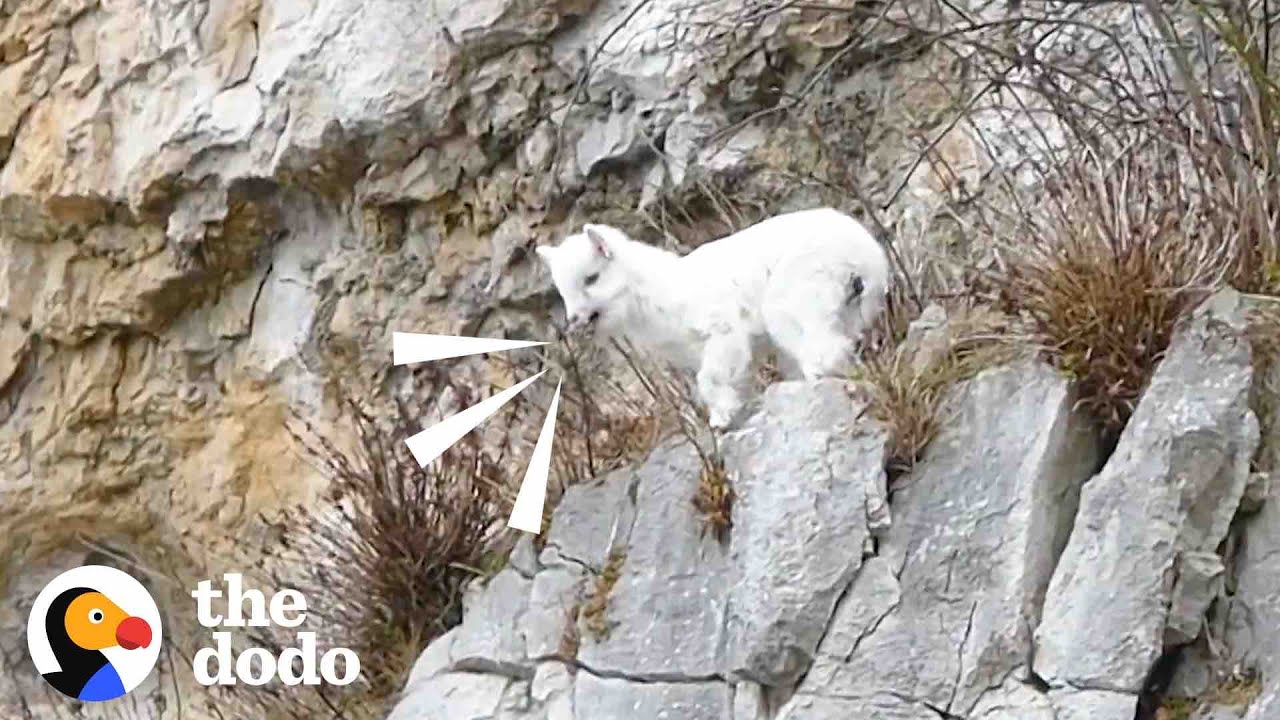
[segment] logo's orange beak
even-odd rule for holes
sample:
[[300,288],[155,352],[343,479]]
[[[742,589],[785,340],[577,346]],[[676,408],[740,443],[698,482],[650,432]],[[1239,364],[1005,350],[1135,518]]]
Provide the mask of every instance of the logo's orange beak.
[[137,617],[127,617],[116,628],[116,639],[119,646],[129,650],[147,647],[152,641],[152,630],[147,622]]

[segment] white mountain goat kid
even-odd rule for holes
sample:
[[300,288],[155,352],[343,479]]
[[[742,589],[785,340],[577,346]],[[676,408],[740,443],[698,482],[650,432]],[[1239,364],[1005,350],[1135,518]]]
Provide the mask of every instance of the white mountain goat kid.
[[570,332],[591,328],[605,337],[625,338],[639,348],[696,373],[698,391],[714,428],[722,429],[732,424],[743,406],[760,351],[771,344],[788,375],[814,379],[843,371],[863,333],[883,310],[890,276],[887,258],[881,246],[857,220],[832,209],[815,209],[776,216],[681,256],[631,239],[617,228],[589,224],[557,246],[539,246],[536,251],[550,270],[555,285],[564,302]]

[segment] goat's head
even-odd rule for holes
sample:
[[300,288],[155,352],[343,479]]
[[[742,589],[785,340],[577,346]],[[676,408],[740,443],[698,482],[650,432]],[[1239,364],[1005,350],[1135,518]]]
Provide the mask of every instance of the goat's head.
[[587,224],[581,233],[569,236],[557,246],[537,246],[536,253],[549,268],[554,283],[564,303],[569,332],[580,332],[591,328],[614,307],[627,288],[627,275],[619,265],[618,251],[622,244],[628,242],[626,235],[613,227]]

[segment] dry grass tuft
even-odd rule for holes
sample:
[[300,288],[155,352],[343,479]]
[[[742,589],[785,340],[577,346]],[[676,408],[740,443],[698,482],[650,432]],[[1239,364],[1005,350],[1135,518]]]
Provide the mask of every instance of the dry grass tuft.
[[1262,374],[1280,359],[1280,295],[1276,297],[1262,300],[1251,309],[1248,320],[1250,337],[1255,362]]
[[1249,317],[1249,333],[1253,351],[1254,383],[1251,389],[1251,407],[1261,424],[1261,436],[1264,440],[1263,449],[1256,458],[1257,470],[1268,472],[1280,470],[1275,464],[1280,455],[1280,449],[1271,438],[1275,438],[1280,429],[1276,424],[1280,417],[1280,297],[1260,300],[1253,308]]
[[562,369],[565,380],[552,464],[556,495],[573,485],[592,481],[611,471],[631,465],[653,449],[669,430],[666,414],[654,399],[601,370],[603,360],[600,349],[590,348],[570,337],[563,337],[547,362]]
[[1213,691],[1212,704],[1236,707],[1249,707],[1263,691],[1263,685],[1260,677],[1255,673],[1250,672],[1242,675],[1234,675],[1223,680]]
[[1155,713],[1155,720],[1189,720],[1199,705],[1196,701],[1186,698],[1172,698],[1165,700]]
[[985,369],[1010,359],[1018,353],[1007,319],[996,314],[975,309],[959,310],[929,339],[918,342],[900,337],[896,342],[888,342],[866,355],[852,377],[869,395],[869,414],[888,428],[890,439],[886,465],[891,477],[910,471],[944,420],[940,415],[941,406],[949,389]]
[[362,660],[363,697],[352,698],[353,707],[374,707],[397,694],[420,651],[432,640],[460,621],[463,585],[493,562],[489,545],[493,529],[505,518],[507,492],[499,460],[486,456],[477,437],[470,435],[429,467],[420,469],[402,441],[420,426],[405,409],[390,423],[377,423],[350,404],[355,440],[354,449],[342,449],[302,419],[290,429],[305,455],[328,479],[328,496],[320,506],[292,518],[286,539],[289,551],[277,582],[304,592],[334,642],[354,649]]
[[[551,468],[543,514],[543,532],[534,538],[534,546],[541,550],[555,510],[567,489],[576,485],[593,482],[613,471],[632,466],[641,460],[671,431],[669,414],[652,398],[604,370],[603,350],[576,337],[561,335],[560,342],[550,346],[540,363],[563,378],[555,438],[552,448]],[[513,417],[509,425],[523,435],[513,441],[520,448],[516,454],[526,456],[532,451],[545,416],[549,395],[541,403],[527,394],[512,401]],[[488,359],[491,364],[504,370],[512,378],[529,376],[530,368],[519,366],[517,357],[495,356]],[[514,501],[518,486],[509,483],[508,505]],[[519,538],[513,534],[501,538],[509,547]],[[505,553],[498,552],[499,559],[505,562]]]
[[939,408],[945,391],[952,383],[943,373],[917,371],[902,355],[889,350],[881,355],[868,357],[854,375],[854,379],[870,389],[870,414],[889,429],[889,447],[886,465],[892,475],[910,472],[923,449],[936,433],[939,423]]
[[1000,293],[1007,307],[1029,319],[1056,365],[1079,384],[1082,405],[1109,429],[1117,432],[1126,423],[1170,340],[1176,324],[1184,312],[1229,277],[1236,255],[1215,233],[1199,233],[1186,222],[1192,201],[1177,176],[1149,163],[1150,156],[1130,156],[1107,168],[1084,157],[1064,168],[1055,186],[1060,210],[1031,237],[1007,247]]
[[704,466],[701,473],[697,492],[694,499],[694,505],[702,518],[704,534],[709,532],[722,544],[727,543],[732,525],[732,508],[735,494],[722,462],[716,462],[710,467]]
[[607,638],[612,628],[607,616],[610,596],[621,575],[626,559],[625,553],[621,550],[613,550],[609,556],[604,567],[596,578],[589,597],[579,606],[578,615],[585,630],[597,641]]
[[571,662],[577,657],[581,643],[581,635],[578,624],[581,611],[581,604],[574,604],[566,613],[566,621],[557,650],[559,658],[565,662]]
[[709,532],[721,543],[727,543],[732,525],[732,509],[734,494],[718,445],[716,433],[711,430],[707,415],[688,376],[628,346],[617,346],[617,350],[631,369],[653,406],[661,410],[661,426],[683,437],[699,456],[701,468],[698,486],[692,501],[702,518],[704,534]]
[[1263,691],[1263,683],[1256,672],[1247,671],[1225,677],[1212,689],[1202,697],[1190,698],[1186,697],[1166,698],[1156,712],[1154,720],[1187,720],[1197,716],[1197,712],[1205,708],[1219,707],[1248,708]]
[[1065,133],[1069,146],[1044,153],[1048,161],[1037,168],[1039,199],[1021,204],[1011,230],[1003,230],[995,286],[1008,311],[1028,316],[1059,367],[1079,380],[1083,404],[1113,432],[1123,427],[1168,344],[1179,317],[1208,293],[1226,284],[1258,296],[1280,294],[1280,90],[1269,67],[1267,27],[1248,6],[1237,4],[1194,4],[1190,11],[1204,31],[1199,48],[1182,43],[1176,29],[1188,7],[1145,1],[1139,18],[1151,27],[1150,61],[1164,69],[1151,75],[1130,67],[1108,69],[1111,91],[1096,98],[1101,106],[1076,102],[1062,82],[1043,82],[1036,91],[1052,113],[1052,127]]
[[[611,348],[590,345],[577,338],[563,335],[546,362],[560,369],[565,378],[556,441],[553,447],[552,474],[545,510],[549,517],[567,487],[594,481],[615,470],[634,467],[658,445],[673,437],[683,437],[698,453],[703,470],[703,482],[717,478],[719,498],[703,497],[701,488],[695,502],[700,509],[706,504],[707,529],[726,540],[732,492],[728,487],[715,438],[688,374],[627,344],[616,344]],[[623,363],[612,369],[605,354],[615,351]]]

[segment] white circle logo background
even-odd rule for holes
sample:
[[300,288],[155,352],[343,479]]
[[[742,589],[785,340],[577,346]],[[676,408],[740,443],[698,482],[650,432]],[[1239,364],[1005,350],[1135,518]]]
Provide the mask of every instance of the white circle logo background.
[[162,641],[162,629],[160,613],[154,600],[142,584],[128,574],[114,568],[92,565],[79,567],[63,573],[52,580],[38,595],[29,616],[27,628],[29,652],[40,675],[61,670],[46,636],[45,619],[48,608],[60,593],[74,587],[87,587],[101,592],[126,612],[147,622],[152,630],[152,641],[148,647],[129,650],[118,647],[109,648],[101,651],[119,674],[126,693],[134,690],[149,676],[159,657]]

